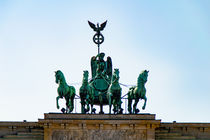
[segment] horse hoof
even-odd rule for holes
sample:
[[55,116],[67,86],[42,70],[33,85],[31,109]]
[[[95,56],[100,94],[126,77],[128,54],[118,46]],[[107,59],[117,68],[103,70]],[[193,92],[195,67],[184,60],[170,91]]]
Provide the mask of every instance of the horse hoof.
[[137,109],[135,110],[135,114],[137,114],[141,111],[138,109]]
[[96,109],[94,107],[91,111],[91,114],[96,114]]
[[119,114],[123,114],[123,109],[121,108],[119,112]]
[[62,108],[61,111],[63,114],[64,114],[66,110],[64,109],[66,108]]
[[99,114],[104,114],[104,112],[99,112]]
[[90,109],[85,109],[84,111],[85,113],[83,114],[87,114],[88,113]]

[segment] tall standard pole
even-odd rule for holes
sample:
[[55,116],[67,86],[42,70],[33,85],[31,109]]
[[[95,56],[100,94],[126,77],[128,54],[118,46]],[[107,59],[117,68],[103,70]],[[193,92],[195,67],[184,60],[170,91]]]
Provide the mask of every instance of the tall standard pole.
[[[98,42],[98,54],[100,54],[100,45]],[[100,41],[99,34],[97,39],[98,41],[99,42]]]
[[97,32],[96,33],[93,37],[93,41],[96,45],[97,43],[98,49],[98,54],[100,54],[100,43],[101,45],[104,41],[104,37],[101,33],[100,31],[101,31],[105,28],[107,21],[106,21],[99,26],[98,22],[97,25],[97,26],[89,21],[88,22],[88,23],[93,30]]

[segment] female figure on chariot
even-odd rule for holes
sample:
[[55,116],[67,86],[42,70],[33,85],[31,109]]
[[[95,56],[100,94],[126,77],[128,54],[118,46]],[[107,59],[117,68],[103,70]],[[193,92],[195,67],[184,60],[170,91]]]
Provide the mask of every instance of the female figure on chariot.
[[99,59],[95,62],[97,63],[96,76],[99,76],[103,74],[104,76],[106,72],[106,61],[105,63],[104,58],[105,54],[104,53],[100,53],[96,56],[96,60],[97,58]]
[[108,56],[107,59],[107,61],[104,60],[105,53],[101,52],[103,53],[99,53],[98,55],[92,57],[91,59],[91,63],[92,79],[93,79],[97,77],[102,77],[106,79],[109,79],[111,82],[112,72],[112,62],[111,57]]

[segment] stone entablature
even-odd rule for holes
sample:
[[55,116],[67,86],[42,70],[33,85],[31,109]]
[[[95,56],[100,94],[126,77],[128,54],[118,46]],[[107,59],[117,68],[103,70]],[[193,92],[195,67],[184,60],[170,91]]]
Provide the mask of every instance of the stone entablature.
[[170,140],[170,139],[201,140],[210,140],[210,123],[179,123],[175,122],[171,123],[165,123],[155,119],[155,114],[140,114],[134,115],[124,114],[120,115],[108,114],[101,115],[97,114],[70,114],[50,113],[45,115],[44,119],[39,119],[39,122],[0,122],[0,140],[12,139],[15,140],[19,139],[34,140],[65,140],[74,139],[78,140],[83,139],[89,140],[90,139],[96,140],[100,139],[107,140],[112,139],[121,140],[133,140],[137,139],[144,140],[158,140],[165,139]]
[[167,135],[168,139],[170,135],[173,136],[175,134],[180,136],[180,138],[186,136],[190,136],[191,138],[189,139],[195,139],[210,140],[210,123],[175,123],[177,122],[169,123],[163,123],[165,122],[161,123],[160,127],[156,129],[156,138],[158,138],[158,134],[161,133],[162,137],[166,138]]
[[[155,114],[144,113],[138,114],[116,114],[118,115],[112,114],[78,114],[70,114],[54,113],[46,113],[45,115],[44,113],[44,120],[52,120],[50,119],[57,120],[88,120],[155,120]],[[39,121],[42,121],[43,119],[39,119]]]
[[0,140],[9,139],[14,140],[19,139],[23,139],[43,140],[43,127],[39,127],[41,126],[37,123],[39,122],[16,122],[12,121],[14,122],[0,122]]
[[160,123],[160,120],[155,120],[155,114],[139,114],[133,115],[125,114],[121,115],[105,114],[104,115],[98,114],[57,114],[52,113],[50,114],[45,114],[45,118],[39,120],[39,124],[44,127],[44,140],[73,139],[96,140],[100,139],[105,140],[123,140],[132,139],[151,140],[155,140],[155,128],[159,127]]

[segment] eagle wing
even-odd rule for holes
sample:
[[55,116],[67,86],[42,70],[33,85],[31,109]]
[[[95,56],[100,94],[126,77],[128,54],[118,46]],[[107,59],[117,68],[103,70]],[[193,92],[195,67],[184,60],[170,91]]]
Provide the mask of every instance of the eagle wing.
[[88,23],[93,30],[96,31],[97,30],[96,25],[92,23],[89,21],[88,22]]
[[100,31],[101,31],[105,28],[107,21],[107,19],[105,22],[100,25]]
[[92,79],[94,79],[96,75],[96,71],[97,67],[96,57],[94,55],[91,59],[91,69]]

